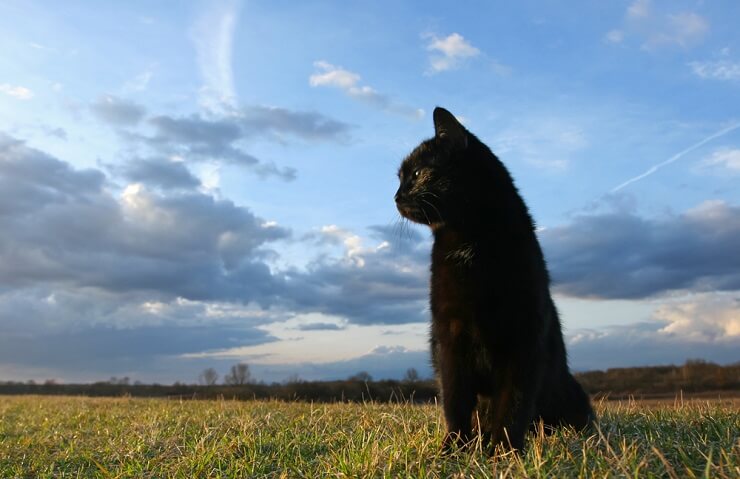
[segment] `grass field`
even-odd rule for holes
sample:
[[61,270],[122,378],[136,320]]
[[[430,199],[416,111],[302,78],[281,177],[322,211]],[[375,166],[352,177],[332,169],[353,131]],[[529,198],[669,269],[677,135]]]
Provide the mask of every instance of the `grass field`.
[[509,453],[490,457],[476,449],[445,456],[439,453],[444,430],[439,407],[383,404],[317,404],[272,402],[184,401],[160,399],[0,396],[0,477],[418,477],[740,477],[740,403],[736,400],[674,404],[606,403],[596,404],[601,419],[599,429],[586,435],[567,430],[548,437],[531,435],[527,451],[522,457]]

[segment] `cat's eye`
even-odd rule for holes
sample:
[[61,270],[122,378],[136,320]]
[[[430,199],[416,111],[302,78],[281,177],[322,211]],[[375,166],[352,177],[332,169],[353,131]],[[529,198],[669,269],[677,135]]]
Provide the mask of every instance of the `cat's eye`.
[[416,169],[415,171],[414,169],[413,175],[414,177],[418,177],[420,173],[421,170],[420,169]]

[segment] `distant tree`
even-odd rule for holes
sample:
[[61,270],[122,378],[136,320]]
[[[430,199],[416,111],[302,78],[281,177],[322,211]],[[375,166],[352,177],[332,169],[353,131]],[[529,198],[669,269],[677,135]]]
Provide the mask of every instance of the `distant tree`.
[[201,385],[210,386],[216,385],[219,377],[219,375],[214,368],[206,368],[199,376],[199,382]]
[[349,377],[348,376],[348,380],[353,381],[368,382],[372,381],[372,376],[366,371],[361,371]]
[[250,383],[252,380],[250,369],[248,364],[244,363],[239,363],[231,367],[230,371],[224,378],[224,383],[228,385],[244,385]]
[[284,381],[285,384],[296,384],[306,382],[296,373],[292,373],[294,374],[289,375]]
[[414,368],[411,368],[407,369],[403,380],[406,382],[411,382],[411,383],[419,381],[419,376],[418,371]]

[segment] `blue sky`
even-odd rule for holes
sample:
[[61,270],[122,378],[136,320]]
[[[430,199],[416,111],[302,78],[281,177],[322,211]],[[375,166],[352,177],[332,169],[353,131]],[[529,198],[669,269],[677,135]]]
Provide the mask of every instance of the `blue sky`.
[[738,2],[636,0],[607,2],[470,2],[453,8],[448,2],[130,2],[4,2],[0,7],[0,349],[0,379],[86,381],[125,376],[144,381],[193,382],[206,366],[224,373],[233,362],[248,361],[258,379],[277,382],[295,374],[306,379],[342,378],[364,369],[376,377],[400,377],[409,366],[429,375],[426,307],[430,232],[400,222],[392,200],[398,163],[416,144],[433,134],[430,113],[436,105],[447,107],[506,163],[534,215],[553,279],[573,368],[579,370],[685,361],[697,357],[725,363],[740,360],[740,37],[733,19],[740,18]]

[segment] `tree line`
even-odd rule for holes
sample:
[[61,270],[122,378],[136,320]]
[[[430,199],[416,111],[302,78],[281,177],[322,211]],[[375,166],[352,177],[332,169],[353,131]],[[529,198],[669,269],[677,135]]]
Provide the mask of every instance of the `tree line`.
[[[220,398],[245,400],[256,399],[298,400],[319,402],[360,401],[425,403],[438,400],[437,383],[431,379],[421,379],[414,368],[409,369],[402,380],[375,380],[364,370],[343,380],[329,381],[304,381],[294,374],[284,382],[267,384],[254,378],[248,364],[241,363],[232,366],[219,385],[219,374],[210,367],[198,375],[198,384],[176,383],[172,385],[145,384],[125,378],[115,378],[88,384],[60,384],[51,380],[39,384],[34,382],[0,382],[0,394],[38,394],[61,395],[162,397],[200,399]],[[740,392],[740,362],[724,366],[701,360],[689,360],[684,365],[622,368],[576,373],[576,377],[591,395],[612,398],[634,397],[639,398],[670,396],[683,392],[687,394],[707,392]]]

